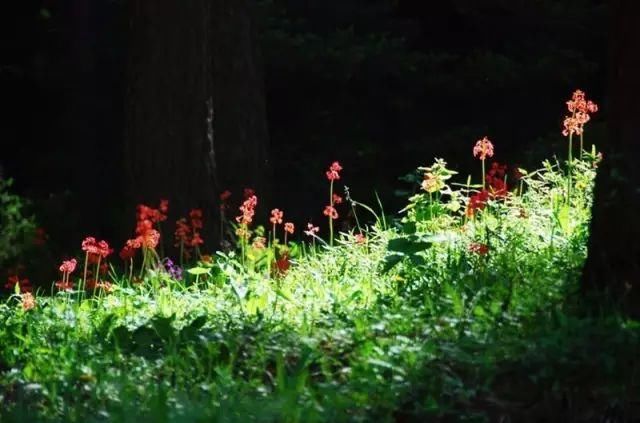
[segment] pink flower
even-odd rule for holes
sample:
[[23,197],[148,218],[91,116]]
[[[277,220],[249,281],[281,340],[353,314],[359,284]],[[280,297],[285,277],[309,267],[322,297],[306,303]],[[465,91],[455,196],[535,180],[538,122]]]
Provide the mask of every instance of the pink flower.
[[97,255],[103,258],[107,257],[112,251],[109,247],[108,243],[105,241],[98,241],[93,237],[87,237],[82,243],[82,250],[92,255]]
[[327,216],[332,217],[330,218],[336,220],[339,216],[336,209],[332,206],[328,205],[329,206],[326,206],[323,212],[324,215]]
[[282,224],[283,218],[283,212],[276,208],[271,211],[271,216],[269,220],[274,225],[278,224]]
[[337,194],[334,193],[332,197],[334,205],[335,204],[341,204],[343,202],[343,198]]
[[330,169],[326,172],[326,176],[328,180],[332,181],[340,179],[340,175],[339,172],[343,169],[339,162],[335,161],[334,161],[329,168]]
[[248,197],[239,208],[243,215],[236,217],[236,221],[241,224],[251,224],[252,220],[255,213],[255,208],[257,205],[257,196],[253,195]]
[[355,242],[358,244],[362,245],[366,243],[366,237],[361,233],[359,233],[355,235]]
[[64,273],[71,273],[76,269],[77,263],[77,261],[74,257],[74,259],[63,261],[59,268],[60,271]]
[[494,154],[494,149],[493,145],[489,139],[485,136],[480,140],[477,141],[473,149],[473,155],[481,160],[485,160],[487,156],[488,157],[492,157]]
[[293,234],[295,229],[294,223],[288,222],[284,224],[284,228],[285,232],[288,232],[289,234]]

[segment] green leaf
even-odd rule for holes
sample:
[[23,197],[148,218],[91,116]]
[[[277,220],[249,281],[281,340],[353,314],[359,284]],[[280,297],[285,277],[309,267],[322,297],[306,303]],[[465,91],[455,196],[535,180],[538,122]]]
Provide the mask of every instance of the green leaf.
[[187,269],[187,271],[188,273],[196,276],[206,274],[210,274],[211,268],[195,267],[193,268]]

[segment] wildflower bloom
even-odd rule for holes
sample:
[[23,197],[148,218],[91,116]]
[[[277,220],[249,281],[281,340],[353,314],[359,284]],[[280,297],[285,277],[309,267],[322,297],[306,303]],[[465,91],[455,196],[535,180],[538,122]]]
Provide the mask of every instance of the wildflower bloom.
[[95,237],[88,237],[83,240],[82,245],[82,250],[91,255],[98,256],[104,258],[108,256],[112,251],[109,247],[108,243],[104,240],[100,241],[96,241]]
[[341,204],[343,202],[343,198],[339,195],[334,193],[332,196],[333,204]]
[[278,224],[282,224],[283,220],[283,212],[276,208],[271,211],[271,216],[269,220],[274,225]]
[[355,240],[356,244],[358,244],[362,245],[366,243],[366,237],[361,233],[359,233],[355,235]]
[[309,236],[313,236],[317,233],[319,232],[319,227],[315,226],[311,223],[308,223],[307,226],[307,230],[304,231],[305,234]]
[[[159,208],[160,212],[166,215],[167,213],[168,211],[169,201],[165,199],[161,199],[160,201]],[[166,219],[166,217],[165,215],[165,219]]]
[[323,212],[324,215],[329,217],[334,220],[338,218],[339,216],[336,209],[333,206],[329,205],[327,206],[325,206],[325,208]]
[[295,229],[295,228],[294,224],[290,222],[286,222],[284,225],[284,229],[286,233],[293,234]]
[[189,217],[191,221],[191,227],[195,230],[204,228],[203,227],[203,223],[202,221],[203,213],[201,209],[192,209],[189,214]]
[[584,126],[590,119],[590,114],[596,113],[598,110],[598,105],[590,100],[587,100],[584,92],[580,90],[576,90],[572,95],[572,99],[566,102],[567,108],[571,114],[570,116],[566,116],[563,122],[563,129],[562,133],[564,136],[577,135],[582,135],[584,131]]
[[481,139],[477,141],[473,149],[473,155],[481,160],[485,160],[488,157],[492,157],[494,154],[494,148],[492,143],[486,136]]
[[487,254],[489,250],[489,249],[488,245],[481,243],[473,243],[469,245],[469,251],[478,255],[483,256]]
[[340,179],[340,175],[339,172],[343,169],[339,162],[335,161],[334,161],[326,172],[326,176],[328,180],[332,181]]
[[486,184],[488,185],[490,194],[492,198],[501,198],[506,197],[508,193],[508,189],[507,185],[505,181],[505,176],[507,168],[507,165],[502,165],[496,162],[493,162],[491,168],[485,177]]
[[236,217],[236,221],[241,224],[245,224],[246,225],[251,223],[255,214],[255,208],[257,205],[257,196],[253,195],[247,198],[239,208],[242,213],[241,215]]
[[281,258],[275,261],[275,267],[276,273],[280,275],[284,275],[288,270],[290,267],[291,263],[287,254],[284,254]]
[[176,223],[176,229],[174,233],[176,244],[174,245],[178,246],[187,244],[190,236],[191,228],[187,222],[186,218],[180,218]]
[[173,279],[177,280],[181,280],[182,278],[182,268],[181,268],[177,265],[175,265],[173,261],[169,258],[165,258],[164,263],[164,265],[166,270]]
[[151,229],[146,231],[141,235],[137,238],[140,240],[140,245],[146,248],[151,249],[155,249],[159,242],[160,237],[160,233],[155,229]]
[[30,292],[26,292],[21,295],[22,303],[22,307],[24,311],[27,311],[35,308],[36,304],[35,298]]
[[59,268],[59,270],[63,273],[71,273],[76,270],[77,262],[77,261],[74,257],[74,259],[63,261]]
[[483,210],[489,198],[489,191],[483,190],[475,194],[469,198],[469,202],[467,206],[466,213],[467,217],[474,217],[476,210]]

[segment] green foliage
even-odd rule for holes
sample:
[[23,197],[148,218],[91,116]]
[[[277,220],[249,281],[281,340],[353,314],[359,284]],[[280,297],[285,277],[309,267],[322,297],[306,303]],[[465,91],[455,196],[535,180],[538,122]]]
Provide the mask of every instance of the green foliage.
[[12,259],[24,254],[28,247],[30,247],[34,238],[35,226],[34,219],[26,214],[25,205],[25,201],[18,196],[9,192],[12,185],[12,179],[0,179],[0,269],[7,265]]
[[[0,419],[52,421],[368,421],[553,421],[560,415],[575,419],[586,415],[596,420],[613,409],[623,418],[633,415],[638,388],[630,383],[640,377],[640,325],[610,312],[586,318],[572,295],[585,257],[596,157],[588,155],[572,164],[573,192],[568,200],[565,170],[548,161],[540,169],[527,173],[508,195],[492,197],[471,215],[468,211],[475,188],[472,184],[456,185],[441,161],[438,168],[444,182],[425,186],[439,189],[412,195],[403,217],[391,229],[380,223],[365,230],[366,239],[342,232],[335,247],[300,245],[287,272],[274,273],[268,263],[275,257],[263,248],[248,251],[245,264],[235,252],[221,253],[186,270],[186,280],[174,281],[159,269],[149,269],[142,284],[124,277],[113,279],[113,292],[79,300],[76,292],[60,292],[50,297],[38,296],[35,309],[24,309],[18,291],[0,306]],[[267,262],[259,262],[261,254],[269,255]],[[435,175],[434,166],[421,170]]]

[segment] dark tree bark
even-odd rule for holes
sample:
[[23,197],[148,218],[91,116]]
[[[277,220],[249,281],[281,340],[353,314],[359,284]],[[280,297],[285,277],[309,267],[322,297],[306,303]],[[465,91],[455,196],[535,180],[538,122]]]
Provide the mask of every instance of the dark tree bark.
[[130,201],[154,204],[161,198],[170,199],[172,212],[183,214],[190,208],[201,207],[210,212],[217,209],[218,193],[228,188],[239,198],[242,187],[253,187],[260,195],[268,195],[270,168],[267,156],[268,140],[263,85],[255,29],[251,16],[251,0],[166,0],[160,1],[130,0],[130,43],[126,114],[125,159]]
[[604,159],[596,180],[596,193],[588,257],[583,273],[583,280],[585,289],[606,290],[622,301],[632,314],[640,314],[639,302],[640,296],[640,220],[638,214],[640,203],[640,122],[640,27],[637,20],[640,15],[640,3],[636,0],[611,0],[611,8],[609,90],[608,109],[609,140],[603,148]]

